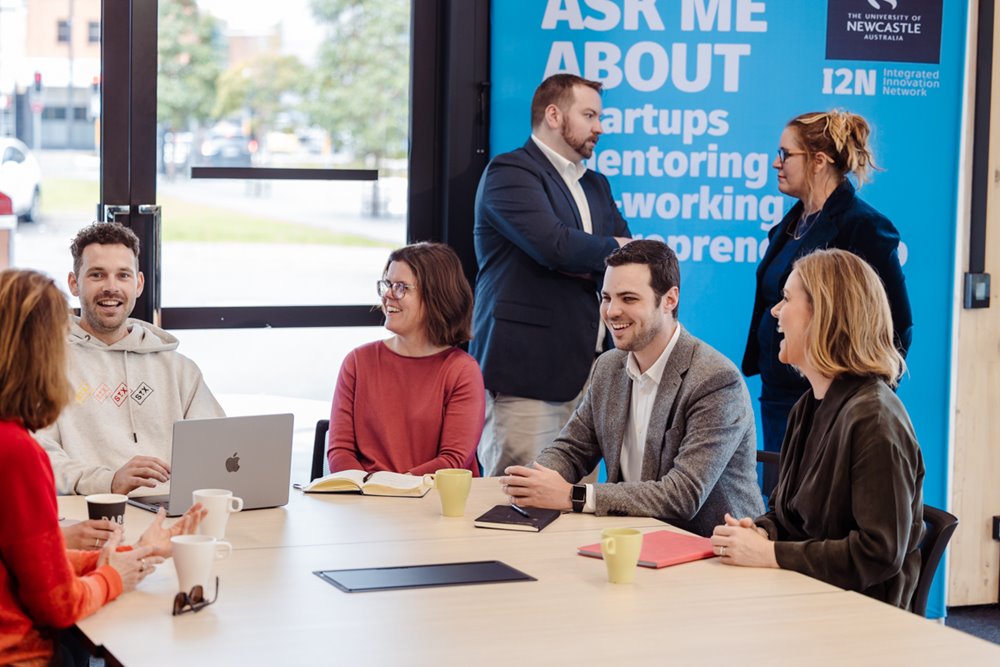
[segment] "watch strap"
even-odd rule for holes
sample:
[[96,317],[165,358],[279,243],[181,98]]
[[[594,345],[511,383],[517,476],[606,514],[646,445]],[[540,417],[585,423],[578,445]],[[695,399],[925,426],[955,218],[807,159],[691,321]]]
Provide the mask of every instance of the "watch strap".
[[586,484],[573,484],[571,492],[571,496],[572,512],[579,513],[583,512],[586,502],[587,493],[586,488]]

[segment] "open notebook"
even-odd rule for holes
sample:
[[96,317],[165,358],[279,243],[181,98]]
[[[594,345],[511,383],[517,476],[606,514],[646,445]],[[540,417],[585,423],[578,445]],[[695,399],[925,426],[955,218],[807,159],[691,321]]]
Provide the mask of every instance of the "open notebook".
[[360,470],[346,470],[328,474],[300,487],[305,493],[326,493],[359,492],[366,495],[409,497],[423,497],[432,486],[420,475],[408,475],[385,471],[367,472]]

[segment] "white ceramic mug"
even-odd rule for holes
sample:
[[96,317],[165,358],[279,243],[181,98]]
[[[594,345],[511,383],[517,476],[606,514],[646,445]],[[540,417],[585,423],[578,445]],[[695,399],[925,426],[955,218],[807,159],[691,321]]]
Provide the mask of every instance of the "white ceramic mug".
[[232,550],[231,544],[207,535],[179,535],[171,538],[173,559],[179,583],[179,591],[190,592],[194,586],[201,585],[207,597],[212,589],[208,584],[211,578],[214,561],[228,558]]
[[242,511],[244,504],[243,498],[233,496],[231,491],[223,489],[200,489],[192,492],[193,503],[201,503],[207,512],[198,529],[198,534],[212,536],[222,540],[225,536],[226,528],[230,514]]

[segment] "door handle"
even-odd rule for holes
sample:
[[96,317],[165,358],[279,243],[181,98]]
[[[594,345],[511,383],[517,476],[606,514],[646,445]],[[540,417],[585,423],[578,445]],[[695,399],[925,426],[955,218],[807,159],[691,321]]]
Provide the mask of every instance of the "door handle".
[[101,218],[105,223],[117,222],[118,216],[128,216],[130,212],[130,206],[126,205],[116,205],[104,204]]

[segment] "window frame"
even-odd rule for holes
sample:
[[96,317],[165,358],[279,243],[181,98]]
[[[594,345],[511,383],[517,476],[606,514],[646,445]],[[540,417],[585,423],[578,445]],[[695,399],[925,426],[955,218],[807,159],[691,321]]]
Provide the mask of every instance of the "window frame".
[[[221,307],[163,307],[161,300],[161,233],[156,196],[156,105],[158,14],[156,0],[103,1],[100,26],[102,137],[100,149],[100,200],[97,206],[97,220],[121,222],[136,232],[145,251],[140,256],[140,267],[147,284],[135,307],[134,316],[169,329],[380,326],[382,314],[368,305]],[[447,242],[457,250],[471,282],[476,272],[470,218],[476,184],[488,160],[488,31],[489,0],[411,0],[411,102],[407,242],[430,240]],[[468,146],[469,133],[479,138],[476,146]]]

